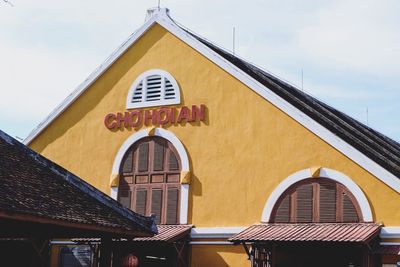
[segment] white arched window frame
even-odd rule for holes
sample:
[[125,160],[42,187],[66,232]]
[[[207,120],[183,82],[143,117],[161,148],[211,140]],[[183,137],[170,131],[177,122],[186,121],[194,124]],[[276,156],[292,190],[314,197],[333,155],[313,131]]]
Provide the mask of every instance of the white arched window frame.
[[133,83],[129,91],[126,103],[126,109],[171,105],[180,104],[180,90],[178,84],[172,75],[165,71],[160,69],[152,69],[141,74]]
[[[369,204],[368,200],[363,192],[355,182],[350,178],[344,174],[338,171],[327,168],[320,168],[319,173],[319,177],[328,178],[344,185],[353,195],[356,199],[360,207],[362,215],[363,222],[373,222],[373,217],[371,208]],[[270,195],[264,207],[261,219],[261,222],[269,222],[270,220],[273,209],[280,196],[292,185],[298,182],[312,177],[312,169],[304,169],[293,174],[288,177],[281,182],[274,190]]]
[[[165,130],[161,128],[155,128],[153,129],[144,129],[137,132],[132,135],[123,143],[118,152],[115,158],[112,169],[112,173],[111,177],[119,174],[120,166],[122,162],[123,158],[125,154],[132,145],[141,139],[150,136],[158,136],[163,138],[169,141],[173,145],[177,152],[180,158],[181,162],[181,172],[186,173],[190,172],[189,165],[189,159],[186,150],[183,145],[180,141],[174,134],[169,131]],[[188,220],[189,191],[189,184],[181,184],[180,196],[179,219],[179,224],[187,224]],[[114,185],[111,189],[111,197],[117,200],[118,192],[118,187]]]

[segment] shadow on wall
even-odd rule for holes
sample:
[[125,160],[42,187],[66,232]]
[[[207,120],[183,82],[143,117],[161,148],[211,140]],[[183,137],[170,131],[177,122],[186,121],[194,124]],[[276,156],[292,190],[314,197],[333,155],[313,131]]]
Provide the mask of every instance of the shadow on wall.
[[250,266],[250,262],[247,258],[246,254],[241,246],[227,245],[193,245],[191,255],[191,267],[202,267],[207,266],[218,267],[241,266]]

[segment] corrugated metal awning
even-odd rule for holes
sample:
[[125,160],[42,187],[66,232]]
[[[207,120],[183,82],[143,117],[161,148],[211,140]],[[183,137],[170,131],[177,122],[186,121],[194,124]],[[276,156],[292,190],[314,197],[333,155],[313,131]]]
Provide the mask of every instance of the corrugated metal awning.
[[373,223],[310,223],[286,224],[274,223],[272,224],[259,224],[251,226],[238,234],[230,238],[229,241],[234,243],[251,242],[310,242],[314,241],[331,242],[361,242],[366,243],[378,235],[381,227],[381,225]]
[[191,230],[192,226],[193,225],[159,225],[157,226],[158,230],[158,234],[155,235],[151,237],[135,238],[134,237],[133,241],[156,241],[173,242],[182,238],[189,234]]
[[[172,243],[173,242],[181,239],[189,235],[192,227],[192,225],[157,225],[158,232],[159,233],[151,237],[142,237],[134,238],[130,241],[136,242],[134,241],[141,242],[156,242],[156,241]],[[100,242],[100,238],[76,238],[71,240],[74,242],[83,243],[96,243]],[[127,239],[116,239],[115,242],[127,242]]]

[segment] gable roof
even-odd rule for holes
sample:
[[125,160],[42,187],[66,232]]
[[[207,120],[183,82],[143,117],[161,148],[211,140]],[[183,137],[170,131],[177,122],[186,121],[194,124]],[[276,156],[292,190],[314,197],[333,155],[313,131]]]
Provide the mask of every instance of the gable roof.
[[98,233],[106,233],[112,236],[134,237],[139,236],[151,236],[158,232],[153,217],[146,217],[135,213],[109,197],[73,174],[37,153],[1,131],[0,132],[0,218],[28,221],[35,223],[40,222],[50,225],[60,225],[72,228],[94,231]]
[[43,121],[32,131],[24,141],[25,144],[29,144],[36,137],[56,118],[102,75],[111,65],[149,29],[156,23],[164,28],[230,74],[315,134],[396,191],[400,193],[400,144],[368,127],[339,111],[304,93],[293,86],[243,60],[236,57],[188,31],[183,29],[170,18],[167,9],[156,9],[144,25],[131,35],[125,43],[120,47]]
[[397,142],[332,107],[305,93],[297,88],[244,60],[239,58],[192,33],[191,34],[197,39],[250,76],[306,114],[345,141],[362,152],[396,176],[400,178],[400,144]]

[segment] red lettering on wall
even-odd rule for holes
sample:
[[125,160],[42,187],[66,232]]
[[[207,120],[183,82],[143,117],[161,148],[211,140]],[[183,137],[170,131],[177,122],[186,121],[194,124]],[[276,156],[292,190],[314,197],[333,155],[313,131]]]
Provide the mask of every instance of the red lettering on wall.
[[184,121],[189,121],[190,117],[190,111],[188,107],[184,106],[183,106],[180,111],[179,115],[178,116],[177,122],[180,123]]
[[104,123],[107,129],[114,129],[116,125],[115,118],[116,120],[116,118],[115,114],[111,113],[110,113],[106,115],[104,119]]
[[123,112],[111,113],[107,114],[104,119],[104,124],[107,129],[115,129],[123,127],[126,128],[139,128],[143,125],[148,126],[152,125],[157,126],[159,125],[164,126],[171,123],[172,124],[176,123],[202,121],[204,122],[206,119],[206,107],[203,103],[199,106],[193,104],[190,110],[187,106],[182,106],[180,110],[175,107],[162,107],[158,109],[146,110],[145,111],[139,110],[127,111]]
[[204,122],[205,120],[205,105],[201,103],[200,108],[198,106],[194,105],[192,105],[192,112],[190,120],[190,122],[194,122],[198,120]]
[[[142,124],[143,118],[142,112],[138,110],[131,112],[132,120],[132,127],[138,127]],[[136,117],[136,121],[135,119]]]

